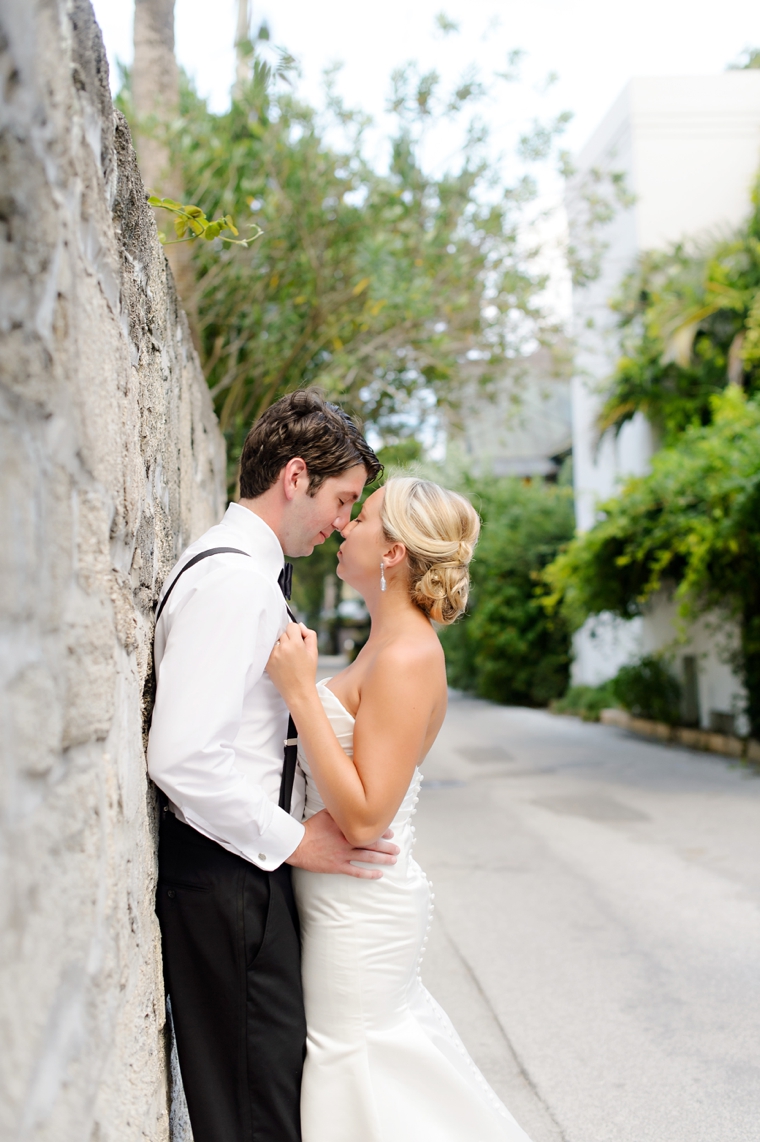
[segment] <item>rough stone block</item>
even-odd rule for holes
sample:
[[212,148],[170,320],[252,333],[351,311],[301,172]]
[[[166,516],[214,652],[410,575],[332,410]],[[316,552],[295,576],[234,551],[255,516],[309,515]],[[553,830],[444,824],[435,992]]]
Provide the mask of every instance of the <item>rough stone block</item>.
[[639,718],[631,716],[628,727],[633,732],[664,741],[672,741],[674,736],[673,727],[666,724],[647,719]]
[[630,727],[631,717],[627,711],[616,708],[605,708],[600,713],[600,722],[603,724],[616,726],[623,729],[627,729]]
[[689,748],[696,749],[705,749],[704,731],[694,727],[677,727],[676,732],[676,740],[681,744]]
[[154,600],[167,572],[189,542],[223,515],[225,457],[211,401],[146,200],[126,122],[112,106],[105,52],[88,0],[4,0],[0,12],[0,355],[0,706],[2,758],[0,864],[0,999],[3,1047],[0,1057],[0,1137],[45,1142],[164,1142],[169,1132],[162,976],[155,914],[155,807],[143,756],[143,694],[149,672]]
[[728,756],[741,758],[744,751],[744,744],[741,738],[730,735],[710,732],[705,735],[706,739],[706,747],[709,751]]

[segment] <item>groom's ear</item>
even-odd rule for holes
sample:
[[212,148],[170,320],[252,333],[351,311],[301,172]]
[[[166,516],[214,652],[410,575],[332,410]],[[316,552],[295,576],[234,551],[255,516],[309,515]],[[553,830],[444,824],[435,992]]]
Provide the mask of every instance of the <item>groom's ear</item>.
[[303,492],[308,488],[309,480],[308,471],[305,461],[298,456],[288,461],[282,470],[279,479],[282,484],[283,494],[288,501],[292,501],[299,492]]
[[401,563],[406,556],[407,552],[405,545],[399,542],[394,542],[383,556],[383,561],[386,568],[392,568]]

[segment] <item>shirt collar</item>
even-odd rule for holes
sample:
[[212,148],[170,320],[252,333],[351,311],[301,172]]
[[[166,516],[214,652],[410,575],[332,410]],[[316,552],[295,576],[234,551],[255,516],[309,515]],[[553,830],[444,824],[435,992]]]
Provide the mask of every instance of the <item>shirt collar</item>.
[[230,503],[223,519],[223,525],[232,529],[241,540],[241,547],[257,560],[257,565],[264,574],[276,581],[284,565],[284,555],[279,541],[275,533],[264,520],[249,509],[237,503]]

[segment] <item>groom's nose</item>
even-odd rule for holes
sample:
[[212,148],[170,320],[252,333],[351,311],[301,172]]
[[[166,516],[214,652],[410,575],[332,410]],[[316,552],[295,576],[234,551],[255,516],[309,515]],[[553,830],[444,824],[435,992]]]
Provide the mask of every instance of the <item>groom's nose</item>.
[[332,525],[334,529],[342,533],[343,531],[350,522],[352,505],[350,504],[345,505],[334,519]]

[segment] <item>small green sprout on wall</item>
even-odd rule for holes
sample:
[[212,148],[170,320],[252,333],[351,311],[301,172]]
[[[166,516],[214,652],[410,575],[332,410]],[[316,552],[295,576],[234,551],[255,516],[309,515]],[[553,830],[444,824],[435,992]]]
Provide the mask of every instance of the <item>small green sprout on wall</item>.
[[[174,215],[174,228],[177,239],[167,239],[166,234],[159,231],[160,242],[164,245],[176,244],[180,242],[193,241],[201,237],[207,241],[211,241],[219,237],[225,242],[247,247],[263,233],[259,226],[251,224],[255,232],[246,238],[240,239],[238,230],[231,215],[226,215],[214,220],[209,220],[201,209],[195,205],[184,205],[172,199],[150,195],[147,200],[150,206],[163,209]],[[227,237],[222,231],[229,231],[234,237]]]

